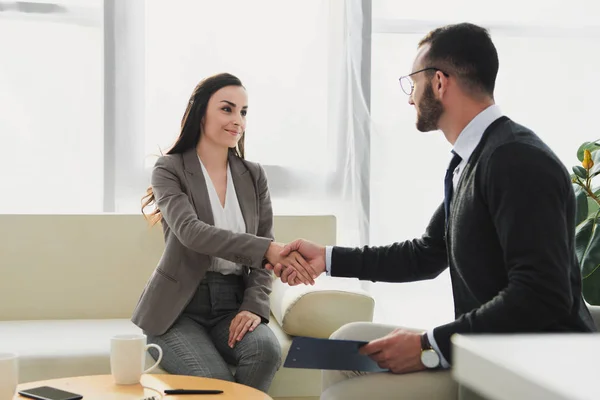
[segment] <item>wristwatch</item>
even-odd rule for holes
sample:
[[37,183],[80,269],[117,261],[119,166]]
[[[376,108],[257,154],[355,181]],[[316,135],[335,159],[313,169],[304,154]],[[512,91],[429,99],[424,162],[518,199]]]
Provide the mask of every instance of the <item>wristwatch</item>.
[[423,365],[427,368],[432,369],[438,368],[440,365],[440,357],[436,351],[434,350],[429,341],[428,336],[426,331],[421,336],[421,361]]

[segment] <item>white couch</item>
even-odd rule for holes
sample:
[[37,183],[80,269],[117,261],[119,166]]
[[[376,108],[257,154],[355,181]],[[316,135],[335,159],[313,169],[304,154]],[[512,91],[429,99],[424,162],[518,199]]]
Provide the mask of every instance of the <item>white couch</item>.
[[[128,320],[133,308],[163,249],[162,231],[160,225],[150,229],[141,215],[101,214],[97,215],[0,215],[0,351],[17,351],[20,355],[20,382],[63,377],[110,373],[109,359],[110,337],[115,334],[141,331]],[[360,286],[357,280],[320,277],[315,286],[288,287],[275,280],[272,296],[272,317],[269,325],[280,340],[284,360],[290,345],[292,335],[298,335],[325,338],[345,323],[372,320],[374,301]],[[336,231],[335,218],[331,216],[276,216],[274,228],[276,240],[285,242],[302,236],[324,244],[335,244]],[[317,399],[321,392],[321,372],[317,370],[286,369],[282,367],[275,377],[269,393],[274,398]]]

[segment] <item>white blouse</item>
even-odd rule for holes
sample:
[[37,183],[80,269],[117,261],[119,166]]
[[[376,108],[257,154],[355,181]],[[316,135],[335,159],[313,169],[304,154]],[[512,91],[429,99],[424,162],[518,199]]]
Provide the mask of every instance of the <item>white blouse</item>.
[[[246,227],[238,200],[233,182],[230,168],[228,162],[227,169],[227,181],[225,201],[225,207],[221,205],[216,189],[205,167],[199,157],[199,159],[206,183],[214,219],[214,226],[218,228],[225,229],[237,233],[246,233]],[[223,259],[216,257],[211,257],[211,264],[208,270],[218,272],[225,275],[230,274],[242,275],[243,269],[242,265]]]

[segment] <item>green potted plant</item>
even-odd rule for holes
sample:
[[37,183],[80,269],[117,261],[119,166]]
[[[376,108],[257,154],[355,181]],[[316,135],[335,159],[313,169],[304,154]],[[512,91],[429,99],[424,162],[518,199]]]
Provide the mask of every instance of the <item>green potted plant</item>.
[[582,287],[584,299],[591,305],[600,305],[600,186],[594,186],[593,181],[600,173],[600,145],[599,140],[582,143],[577,152],[577,157],[581,164],[573,167],[574,173],[571,177],[575,192],[577,208],[576,219],[576,233],[575,240],[577,257],[579,261],[582,275]]

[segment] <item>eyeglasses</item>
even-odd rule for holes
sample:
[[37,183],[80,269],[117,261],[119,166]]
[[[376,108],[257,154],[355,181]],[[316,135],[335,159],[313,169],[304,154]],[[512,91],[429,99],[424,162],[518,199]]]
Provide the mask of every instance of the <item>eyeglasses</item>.
[[428,67],[414,72],[408,75],[400,77],[399,80],[403,92],[410,96],[413,92],[414,88],[414,83],[411,76],[424,71],[433,70],[439,71],[447,77],[450,75],[446,73],[438,68],[432,67]]

